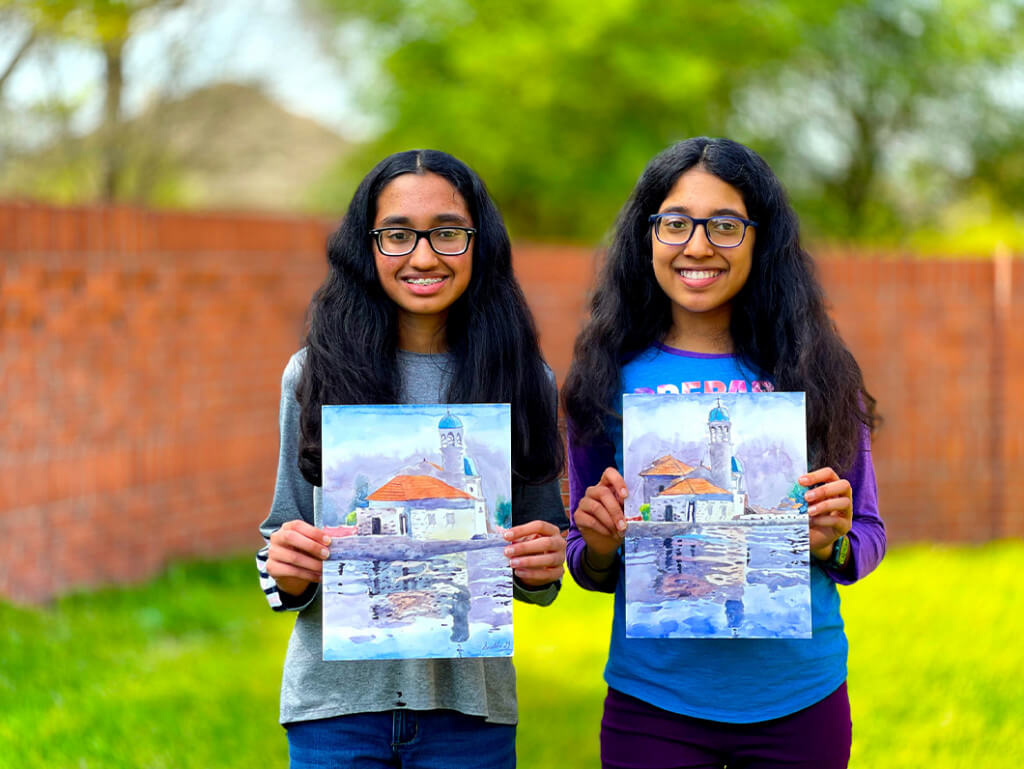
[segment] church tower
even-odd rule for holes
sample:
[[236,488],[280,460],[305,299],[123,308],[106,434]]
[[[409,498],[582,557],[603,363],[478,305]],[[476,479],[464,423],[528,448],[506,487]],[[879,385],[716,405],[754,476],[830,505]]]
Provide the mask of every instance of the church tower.
[[461,420],[457,417],[448,413],[440,421],[438,426],[442,459],[443,480],[459,490],[463,488],[465,475],[464,460],[463,426]]
[[719,399],[717,405],[710,411],[708,419],[709,441],[709,455],[711,475],[710,481],[721,489],[732,491],[734,486],[733,481],[732,467],[733,447],[731,441],[731,423],[728,412]]

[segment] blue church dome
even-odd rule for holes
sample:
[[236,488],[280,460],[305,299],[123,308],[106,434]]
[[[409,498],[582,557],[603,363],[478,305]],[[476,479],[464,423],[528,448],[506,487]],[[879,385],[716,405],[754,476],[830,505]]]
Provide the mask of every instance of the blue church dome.
[[708,421],[711,422],[728,422],[730,421],[728,413],[724,406],[718,405],[710,411]]
[[463,426],[459,418],[449,413],[444,416],[439,423],[438,427],[439,429],[462,428]]
[[732,472],[737,473],[744,473],[743,466],[739,459],[733,456],[731,461],[732,467]]

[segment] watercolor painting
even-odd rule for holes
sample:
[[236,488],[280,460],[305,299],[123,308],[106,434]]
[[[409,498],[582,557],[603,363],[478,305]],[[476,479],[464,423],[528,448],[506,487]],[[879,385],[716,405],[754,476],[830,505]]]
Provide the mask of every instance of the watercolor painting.
[[323,659],[328,660],[406,659],[511,656],[513,650],[512,617],[512,573],[503,551],[506,544],[501,531],[511,525],[511,421],[509,404],[323,406],[322,415],[323,524],[331,538],[330,555],[323,568]]
[[811,638],[810,573],[807,508],[797,479],[807,471],[804,393],[768,392],[707,394],[627,394],[623,396],[624,479],[630,492],[624,509],[629,523],[624,544],[626,584],[626,636],[632,638]]

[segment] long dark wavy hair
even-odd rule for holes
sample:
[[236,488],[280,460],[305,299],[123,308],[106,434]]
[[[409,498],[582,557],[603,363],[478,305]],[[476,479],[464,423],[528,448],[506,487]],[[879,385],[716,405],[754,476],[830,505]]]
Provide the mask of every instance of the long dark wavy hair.
[[399,175],[434,173],[448,180],[464,198],[476,230],[470,285],[448,310],[445,333],[454,368],[446,398],[448,403],[512,403],[512,474],[522,482],[539,483],[558,477],[564,464],[564,448],[556,424],[556,398],[539,347],[535,325],[512,269],[510,240],[501,216],[479,176],[455,157],[435,150],[411,150],[391,155],[380,162],[359,184],[342,222],[327,242],[328,275],[310,302],[305,360],[296,393],[301,408],[298,465],[305,478],[315,485],[321,485],[321,405],[396,403],[402,386],[397,359],[398,328],[396,306],[380,287],[369,230],[374,226],[378,196],[384,187]]
[[771,379],[779,391],[806,391],[810,466],[848,469],[857,448],[862,424],[873,430],[878,420],[875,400],[866,390],[861,371],[826,311],[824,295],[811,258],[800,245],[798,220],[777,177],[758,153],[730,139],[698,137],[676,143],[657,155],[645,169],[619,216],[591,304],[591,317],[576,341],[573,360],[563,392],[565,410],[572,423],[574,439],[587,444],[602,440],[608,418],[621,418],[614,407],[621,387],[620,367],[654,343],[663,340],[672,325],[671,303],[653,273],[651,230],[647,217],[657,212],[680,175],[697,166],[736,188],[743,197],[749,218],[758,222],[750,276],[732,303],[730,333],[735,355],[747,368]]

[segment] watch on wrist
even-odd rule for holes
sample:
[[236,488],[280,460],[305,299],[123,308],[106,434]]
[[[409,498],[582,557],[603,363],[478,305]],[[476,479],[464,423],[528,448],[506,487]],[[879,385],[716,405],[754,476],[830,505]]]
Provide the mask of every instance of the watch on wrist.
[[851,554],[851,548],[849,538],[842,534],[833,544],[833,550],[831,555],[827,562],[829,566],[835,569],[842,569],[846,567],[850,560]]

